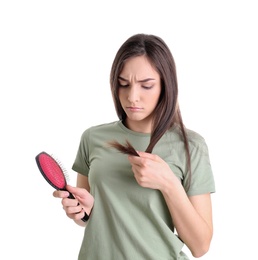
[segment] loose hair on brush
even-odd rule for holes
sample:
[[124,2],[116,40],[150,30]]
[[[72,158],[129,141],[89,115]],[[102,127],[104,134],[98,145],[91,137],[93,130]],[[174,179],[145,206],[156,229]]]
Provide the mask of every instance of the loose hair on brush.
[[[115,107],[118,117],[121,121],[125,121],[126,117],[126,114],[121,105],[118,94],[119,88],[119,84],[118,77],[119,77],[124,65],[129,58],[141,56],[145,56],[160,75],[161,83],[161,92],[159,100],[154,112],[153,128],[151,134],[150,142],[145,152],[151,153],[156,144],[166,131],[172,127],[175,124],[179,125],[181,130],[185,146],[187,161],[187,166],[191,176],[191,167],[189,146],[187,136],[181,115],[178,102],[178,87],[176,67],[172,54],[166,43],[158,36],[147,34],[135,34],[126,40],[119,49],[115,57],[111,68],[110,77],[110,86]],[[115,141],[108,143],[121,152],[129,154],[137,153],[130,143],[127,140],[125,146]],[[190,187],[191,177],[189,179],[188,187]]]

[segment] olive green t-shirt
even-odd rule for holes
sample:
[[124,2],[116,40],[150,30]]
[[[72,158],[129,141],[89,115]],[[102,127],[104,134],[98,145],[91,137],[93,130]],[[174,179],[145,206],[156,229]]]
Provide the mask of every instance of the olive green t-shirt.
[[[77,155],[72,169],[77,172],[88,176],[91,192],[95,200],[93,209],[85,231],[78,259],[83,260],[162,260],[177,259],[184,260],[189,259],[182,251],[183,243],[174,232],[173,221],[163,197],[160,191],[142,187],[136,182],[127,156],[108,146],[108,142],[115,140],[123,144],[127,140],[139,151],[145,151],[150,141],[150,135],[133,131],[125,127],[120,120],[111,123],[90,127],[82,135]],[[186,192],[190,196],[207,193],[215,192],[214,180],[209,158],[208,151],[205,141],[200,135],[187,129],[189,141],[192,171],[190,189]],[[186,160],[184,145],[179,128],[174,126],[160,139],[153,149],[153,153],[158,155],[169,164],[173,172],[181,181],[185,188],[189,177]]]

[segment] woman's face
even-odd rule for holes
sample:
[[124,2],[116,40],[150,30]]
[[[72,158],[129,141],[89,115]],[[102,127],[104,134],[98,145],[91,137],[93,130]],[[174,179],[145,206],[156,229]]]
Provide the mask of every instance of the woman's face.
[[146,133],[150,133],[152,128],[153,112],[158,102],[160,96],[161,90],[161,86],[160,77],[157,71],[153,67],[145,56],[139,56],[128,59],[125,64],[121,73],[119,76],[119,89],[118,93],[121,104],[127,116],[125,123],[128,128],[134,131]]

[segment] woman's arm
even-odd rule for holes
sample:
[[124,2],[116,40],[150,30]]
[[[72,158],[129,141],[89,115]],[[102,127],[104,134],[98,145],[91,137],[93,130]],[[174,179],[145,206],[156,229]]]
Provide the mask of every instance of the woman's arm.
[[165,189],[161,191],[163,195],[173,220],[176,229],[179,237],[188,247],[194,257],[200,257],[204,255],[209,249],[213,233],[212,212],[211,199],[210,194],[206,194],[188,197],[187,196],[180,182],[176,183],[176,179],[173,183],[171,182],[164,185]]
[[194,257],[200,257],[206,253],[209,249],[213,233],[212,215],[212,211],[210,194],[206,194],[188,197],[181,183],[177,177],[172,171],[166,162],[156,155],[147,153],[139,152],[140,157],[134,156],[128,156],[129,160],[131,163],[135,178],[140,186],[160,190],[165,200],[169,210],[179,237],[188,247]]

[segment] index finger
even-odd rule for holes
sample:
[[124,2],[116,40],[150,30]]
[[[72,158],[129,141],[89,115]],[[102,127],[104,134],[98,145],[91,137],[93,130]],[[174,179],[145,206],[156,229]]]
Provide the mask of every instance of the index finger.
[[160,161],[160,157],[158,155],[144,152],[139,152],[137,151],[139,155],[141,158],[145,158],[150,159],[154,161]]
[[82,198],[86,198],[87,194],[89,193],[86,189],[77,187],[72,187],[74,186],[67,185],[66,188],[69,192],[78,197]]
[[56,190],[53,192],[53,196],[57,198],[67,198],[69,196],[69,192],[68,191]]

